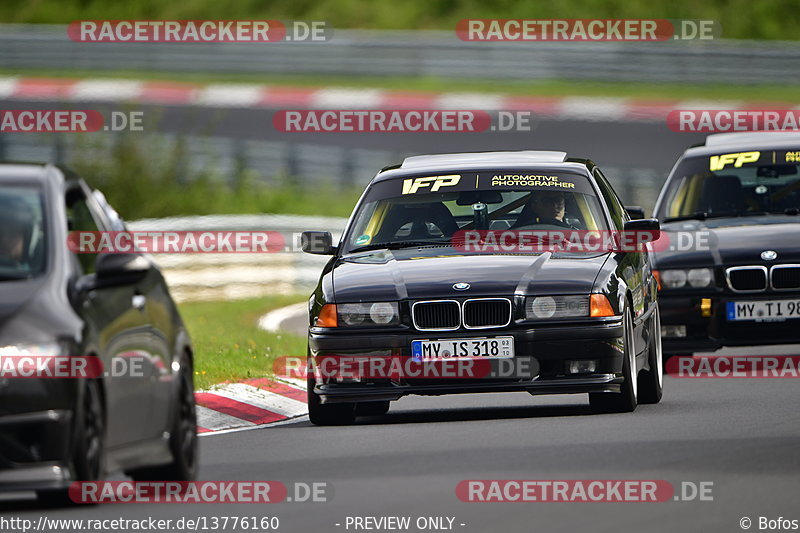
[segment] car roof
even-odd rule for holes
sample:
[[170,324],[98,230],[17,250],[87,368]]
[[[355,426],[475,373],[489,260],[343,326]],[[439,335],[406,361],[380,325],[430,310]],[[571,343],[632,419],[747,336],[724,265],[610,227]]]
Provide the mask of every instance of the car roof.
[[707,136],[704,145],[692,147],[685,151],[684,157],[709,155],[727,151],[733,152],[760,149],[764,150],[795,149],[800,149],[800,132],[738,132],[734,133],[715,134]]
[[34,181],[38,183],[45,182],[47,175],[47,166],[44,164],[20,162],[2,162],[0,165],[0,180],[5,181]]
[[62,183],[70,187],[77,183],[81,183],[83,180],[69,168],[59,165],[48,163],[34,162],[0,161],[0,181],[6,181],[23,182],[28,181],[40,184],[49,183],[57,184]]
[[548,163],[560,163],[566,160],[567,152],[557,151],[537,151],[528,150],[524,151],[506,151],[484,152],[456,153],[412,156],[405,158],[400,168],[416,168],[443,165],[455,165],[480,163],[484,164],[507,163],[525,164]]
[[384,168],[375,178],[373,182],[425,172],[460,171],[478,169],[492,169],[513,168],[518,169],[533,168],[552,171],[560,170],[588,175],[587,164],[593,165],[589,160],[568,159],[565,151],[546,151],[524,150],[522,151],[507,151],[473,152],[408,156],[401,164]]

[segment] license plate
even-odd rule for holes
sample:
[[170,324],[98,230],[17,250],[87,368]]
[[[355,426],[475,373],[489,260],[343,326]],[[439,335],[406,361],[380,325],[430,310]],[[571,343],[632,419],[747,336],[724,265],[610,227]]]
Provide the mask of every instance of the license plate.
[[514,338],[510,336],[488,338],[466,338],[431,340],[412,340],[412,359],[419,361],[433,361],[464,358],[514,358]]
[[750,320],[755,321],[783,321],[789,319],[800,318],[800,300],[773,300],[765,301],[727,302],[727,319],[730,321]]

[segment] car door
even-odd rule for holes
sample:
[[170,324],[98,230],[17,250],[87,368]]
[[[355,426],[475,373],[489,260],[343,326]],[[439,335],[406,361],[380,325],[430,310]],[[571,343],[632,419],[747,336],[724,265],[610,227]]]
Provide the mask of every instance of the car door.
[[[651,292],[653,286],[650,260],[644,246],[641,252],[625,252],[619,254],[619,267],[618,275],[624,280],[632,294],[632,309],[635,322],[640,317],[648,310],[655,297]],[[597,183],[611,216],[614,230],[622,231],[625,223],[630,219],[622,203],[608,181],[599,169],[595,168],[594,172]],[[634,336],[637,354],[644,350],[646,344],[643,329],[639,326]]]
[[[178,312],[162,273],[154,263],[145,276],[137,285],[138,292],[135,297],[139,305],[143,304],[147,318],[151,344],[150,375],[152,391],[150,398],[151,407],[150,422],[146,429],[149,437],[160,437],[169,427],[175,390],[172,382],[175,374],[172,370],[172,363],[177,355],[178,336],[182,325]],[[129,231],[125,223],[116,211],[106,200],[101,191],[94,190],[90,200],[101,213],[108,226],[114,231]]]
[[[152,341],[147,313],[141,302],[139,287],[135,283],[95,288],[82,292],[78,297],[77,310],[82,316],[90,333],[90,346],[97,351],[103,362],[108,447],[112,448],[136,442],[148,436],[152,408],[151,399],[153,388]],[[92,203],[85,186],[77,184],[67,189],[65,199],[69,231],[107,231],[103,217]],[[74,258],[81,275],[95,274],[95,264],[98,254],[88,253],[75,253]]]
[[137,287],[139,297],[144,304],[147,318],[151,349],[150,370],[150,402],[151,406],[150,423],[147,429],[149,436],[154,437],[161,435],[168,428],[175,389],[172,382],[174,375],[172,368],[173,355],[176,348],[178,331],[177,326],[177,311],[169,293],[166,283],[159,269],[153,267]]

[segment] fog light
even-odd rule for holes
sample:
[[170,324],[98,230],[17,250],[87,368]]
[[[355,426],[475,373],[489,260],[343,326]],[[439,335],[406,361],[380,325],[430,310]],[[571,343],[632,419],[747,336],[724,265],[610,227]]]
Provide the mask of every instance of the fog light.
[[662,338],[669,338],[686,337],[686,325],[662,325],[661,330],[661,334]]
[[712,313],[712,300],[709,298],[702,298],[701,301],[700,308],[702,317],[711,317]]
[[579,374],[596,373],[598,366],[598,360],[578,360],[574,361],[568,361],[568,372],[571,374]]

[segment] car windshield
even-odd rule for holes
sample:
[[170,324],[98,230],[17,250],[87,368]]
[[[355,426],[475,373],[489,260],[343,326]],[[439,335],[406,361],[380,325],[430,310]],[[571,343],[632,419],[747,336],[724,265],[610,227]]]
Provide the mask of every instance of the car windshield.
[[350,252],[378,248],[397,248],[451,243],[454,235],[459,230],[560,229],[597,230],[608,229],[601,205],[588,179],[584,176],[524,171],[516,172],[502,171],[498,172],[474,172],[436,176],[429,175],[387,180],[373,184],[357,212],[345,242],[345,251]]
[[707,156],[687,158],[677,166],[659,208],[657,218],[668,221],[674,219],[752,216],[773,213],[796,214],[800,206],[800,151],[787,151],[783,150],[724,153]]
[[2,185],[0,189],[0,281],[6,281],[30,278],[42,273],[44,269],[46,251],[41,190],[32,187],[12,186]]

